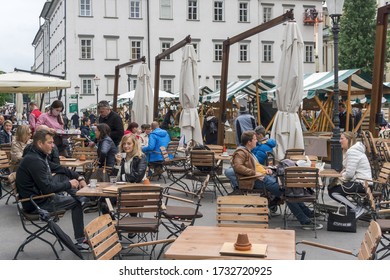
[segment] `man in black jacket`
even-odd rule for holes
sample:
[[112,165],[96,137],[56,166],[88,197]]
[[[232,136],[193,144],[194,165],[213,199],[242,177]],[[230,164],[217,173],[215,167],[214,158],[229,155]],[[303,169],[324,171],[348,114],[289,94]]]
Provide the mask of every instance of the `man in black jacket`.
[[101,123],[105,123],[110,127],[111,131],[110,136],[116,146],[118,146],[124,134],[124,130],[122,118],[119,115],[119,114],[111,110],[110,107],[109,103],[106,101],[100,101],[97,106],[99,117],[98,122]]
[[[44,209],[51,212],[55,210],[72,210],[72,220],[75,238],[79,249],[88,249],[88,245],[84,243],[84,221],[81,203],[72,196],[66,196],[59,193],[66,192],[79,188],[80,184],[79,179],[73,179],[54,182],[52,174],[56,169],[51,170],[47,157],[52,151],[54,145],[53,134],[47,130],[40,130],[35,132],[33,139],[33,146],[29,152],[24,156],[19,166],[16,176],[16,184],[17,190],[21,199],[39,195],[55,193],[54,197],[38,200],[36,201],[40,208]],[[28,212],[32,212],[37,211],[30,201],[22,203],[24,209]],[[84,180],[81,176],[80,181]]]

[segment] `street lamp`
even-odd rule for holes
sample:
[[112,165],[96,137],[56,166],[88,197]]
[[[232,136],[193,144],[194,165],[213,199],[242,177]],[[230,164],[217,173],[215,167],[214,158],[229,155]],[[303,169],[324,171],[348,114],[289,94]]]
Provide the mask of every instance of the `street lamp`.
[[344,0],[326,0],[327,7],[329,16],[331,17],[333,25],[332,28],[334,43],[334,77],[333,114],[333,121],[334,125],[332,137],[330,141],[331,147],[331,168],[341,172],[342,166],[342,150],[340,142],[340,122],[338,105],[339,101],[338,67],[338,45],[339,23],[343,8]]
[[[128,90],[130,93],[131,87],[131,79],[130,77],[132,73],[133,65],[129,65],[125,67],[126,72],[128,77],[127,81],[128,83]],[[128,111],[130,117],[130,109],[131,99],[129,96]]]
[[80,88],[77,84],[74,88],[75,96],[76,94],[77,108],[77,114],[79,114],[79,96],[78,98]]
[[98,96],[99,94],[99,89],[100,79],[96,74],[94,78],[93,78],[95,86],[96,86],[96,101],[97,99],[96,106],[99,102],[99,98]]

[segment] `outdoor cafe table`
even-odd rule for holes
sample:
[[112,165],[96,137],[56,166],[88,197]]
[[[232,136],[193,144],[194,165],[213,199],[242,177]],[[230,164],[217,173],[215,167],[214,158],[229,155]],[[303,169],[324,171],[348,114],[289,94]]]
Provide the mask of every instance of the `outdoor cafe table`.
[[75,169],[75,168],[79,167],[83,167],[86,165],[94,162],[93,160],[89,160],[81,161],[78,159],[73,158],[69,158],[61,159],[60,157],[60,165],[66,167]]
[[[200,259],[264,259],[287,260],[295,260],[296,247],[295,246],[295,230],[266,229],[243,227],[238,228],[232,227],[193,226],[186,228],[172,244],[166,252],[165,259],[191,260]],[[229,242],[236,243],[238,233],[248,233],[249,241],[253,244],[267,244],[267,256],[263,258],[258,257],[224,256],[219,253],[224,243]]]
[[[118,189],[122,187],[138,186],[139,184],[140,183],[135,184],[131,183],[121,183],[121,182],[114,184],[115,183],[105,182],[98,182],[96,188],[92,188],[88,186],[81,189],[77,191],[76,195],[79,196],[100,197],[116,197],[118,192]],[[151,186],[161,186],[158,184],[148,184]]]
[[325,212],[329,211],[327,210],[333,207],[332,206],[325,204],[324,197],[325,188],[328,186],[330,179],[343,177],[342,176],[341,173],[333,169],[324,169],[319,172],[319,176],[322,180],[321,179],[321,184],[320,188],[322,204],[318,204],[319,208],[324,210]]

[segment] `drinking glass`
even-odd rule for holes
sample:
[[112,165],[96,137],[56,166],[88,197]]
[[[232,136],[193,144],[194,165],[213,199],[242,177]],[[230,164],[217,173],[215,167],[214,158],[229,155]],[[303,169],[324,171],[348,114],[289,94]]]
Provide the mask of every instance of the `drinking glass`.
[[90,179],[90,187],[92,188],[96,188],[97,184],[97,179]]

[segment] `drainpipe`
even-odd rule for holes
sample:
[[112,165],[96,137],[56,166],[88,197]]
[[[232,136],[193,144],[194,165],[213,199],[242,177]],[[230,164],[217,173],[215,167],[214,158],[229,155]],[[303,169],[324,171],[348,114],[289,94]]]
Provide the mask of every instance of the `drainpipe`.
[[149,0],[147,0],[147,39],[148,53],[147,58],[148,56],[148,64],[150,68],[150,56],[151,58],[150,51],[151,53],[150,46],[150,5]]

